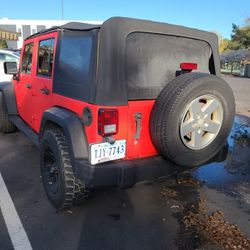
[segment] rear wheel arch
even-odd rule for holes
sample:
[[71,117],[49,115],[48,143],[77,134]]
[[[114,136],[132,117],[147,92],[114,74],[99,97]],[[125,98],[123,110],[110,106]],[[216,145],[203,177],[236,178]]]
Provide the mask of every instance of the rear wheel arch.
[[43,135],[46,130],[56,128],[62,130],[68,142],[69,148],[70,153],[72,158],[81,160],[82,159],[88,159],[88,144],[84,126],[81,121],[74,112],[63,108],[56,107],[52,107],[44,112],[42,117],[39,134],[39,142],[41,142]]

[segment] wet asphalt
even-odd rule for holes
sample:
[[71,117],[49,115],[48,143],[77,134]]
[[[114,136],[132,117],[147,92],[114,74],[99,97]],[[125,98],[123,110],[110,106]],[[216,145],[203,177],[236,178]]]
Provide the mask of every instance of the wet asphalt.
[[[1,154],[0,165],[0,170],[30,241],[33,249],[73,249],[203,249],[208,243],[194,237],[192,233],[186,230],[183,225],[182,220],[191,204],[196,206],[201,195],[205,200],[208,211],[222,210],[227,221],[239,225],[242,231],[250,238],[250,118],[236,116],[234,127],[228,139],[229,149],[227,160],[222,163],[211,163],[186,173],[185,173],[200,184],[177,183],[175,176],[159,181],[140,184],[127,190],[105,190],[93,192],[89,200],[85,205],[59,212],[50,205],[43,190],[39,167],[39,152],[28,140],[25,136],[20,133],[5,135],[0,135],[0,150]],[[0,213],[0,250],[13,249],[2,215]],[[170,188],[179,192],[178,196],[162,196],[162,190],[166,188]]]

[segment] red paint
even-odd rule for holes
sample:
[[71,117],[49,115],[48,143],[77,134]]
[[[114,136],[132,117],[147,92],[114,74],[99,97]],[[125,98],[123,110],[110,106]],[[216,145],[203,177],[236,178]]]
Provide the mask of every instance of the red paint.
[[[20,81],[13,81],[14,85],[14,90],[15,88],[17,106],[19,113],[22,118],[27,124],[31,125],[31,121],[32,115],[31,117],[32,111],[32,107],[31,102],[32,100],[31,89],[27,88],[27,84],[31,84],[31,83],[33,79],[33,67],[30,74],[25,74],[21,72],[20,73]],[[33,42],[34,41],[25,41],[23,45],[23,49],[21,55],[20,68],[22,64],[22,62],[23,52],[26,45]],[[32,58],[32,65],[34,62],[34,58]],[[33,48],[33,54],[34,52],[34,46]]]
[[[142,158],[156,155],[157,154],[151,140],[149,128],[149,124],[151,111],[155,101],[153,100],[146,100],[148,101],[142,100],[144,101],[129,101],[128,106],[129,111],[128,114],[128,126],[127,149],[127,159]],[[140,139],[136,140],[135,138],[136,128],[136,121],[134,116],[136,112],[140,112],[142,114]]]
[[[149,124],[150,114],[155,100],[141,101],[129,101],[128,106],[118,106],[114,107],[108,106],[99,106],[91,104],[58,95],[59,94],[53,94],[53,106],[58,106],[63,107],[72,111],[76,113],[80,118],[83,110],[87,105],[91,109],[93,116],[93,121],[91,125],[85,127],[85,129],[88,141],[89,144],[103,141],[103,137],[98,134],[98,113],[99,109],[103,108],[112,109],[114,108],[118,110],[119,115],[118,124],[119,129],[117,134],[113,136],[115,140],[127,139],[127,148],[126,159],[131,159],[148,157],[156,155],[157,153],[153,145],[150,137]],[[134,117],[136,112],[142,112],[142,120],[141,135],[139,140],[135,140],[134,136],[136,132],[136,121]]]

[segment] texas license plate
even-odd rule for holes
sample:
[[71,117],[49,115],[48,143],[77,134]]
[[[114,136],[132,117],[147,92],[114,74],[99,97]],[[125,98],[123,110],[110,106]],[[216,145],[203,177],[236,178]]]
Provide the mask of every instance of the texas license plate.
[[93,144],[90,146],[90,156],[91,164],[93,165],[99,163],[121,159],[125,157],[126,149],[126,140],[119,140],[112,144],[111,144],[107,142],[103,143]]

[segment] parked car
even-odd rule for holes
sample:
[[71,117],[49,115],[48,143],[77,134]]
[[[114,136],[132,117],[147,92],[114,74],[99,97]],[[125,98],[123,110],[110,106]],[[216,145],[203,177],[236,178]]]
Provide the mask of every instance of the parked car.
[[87,199],[90,189],[110,186],[122,188],[132,187],[136,182],[167,176],[170,170],[181,171],[215,160],[225,143],[232,126],[235,110],[234,97],[231,89],[225,81],[220,78],[220,60],[218,52],[218,40],[215,34],[194,29],[150,21],[116,17],[108,20],[101,25],[94,25],[78,23],[71,23],[42,31],[25,39],[21,55],[19,72],[15,63],[5,63],[5,72],[14,75],[14,82],[0,86],[0,130],[5,133],[15,131],[16,127],[27,135],[40,149],[40,163],[43,182],[48,198],[55,207],[62,209],[76,203],[82,203]]
[[12,75],[5,74],[4,69],[3,63],[7,61],[12,62],[10,61],[18,63],[20,58],[20,54],[17,52],[9,50],[4,49],[0,49],[0,82],[10,81],[12,79]]

